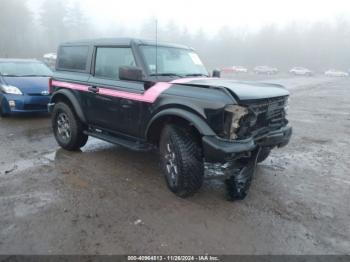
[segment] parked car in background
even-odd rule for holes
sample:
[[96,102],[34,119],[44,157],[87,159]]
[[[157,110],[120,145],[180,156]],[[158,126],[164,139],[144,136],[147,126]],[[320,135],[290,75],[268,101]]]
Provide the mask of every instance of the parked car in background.
[[48,53],[43,55],[43,61],[46,65],[52,69],[56,68],[55,67],[57,56],[57,54],[55,53]]
[[254,68],[254,72],[257,74],[266,74],[270,75],[272,74],[276,74],[278,73],[278,69],[274,67],[266,66],[258,66]]
[[312,76],[313,74],[314,73],[310,70],[306,68],[302,67],[293,67],[289,72],[294,75],[307,76]]
[[323,73],[327,76],[336,77],[346,77],[350,75],[346,72],[338,70],[332,69],[325,71],[325,73]]
[[224,73],[247,73],[248,71],[249,70],[245,67],[241,66],[232,66],[230,67],[226,67],[221,70]]
[[49,78],[52,74],[52,71],[43,63],[39,61],[30,59],[0,59],[0,115],[3,116],[19,113],[30,112],[48,112],[47,108],[50,98],[48,87],[49,87]]

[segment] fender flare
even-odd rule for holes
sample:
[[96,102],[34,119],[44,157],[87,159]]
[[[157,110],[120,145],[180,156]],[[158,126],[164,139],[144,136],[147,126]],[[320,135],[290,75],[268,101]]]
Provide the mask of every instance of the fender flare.
[[145,136],[147,138],[149,134],[149,131],[153,123],[154,123],[158,120],[163,117],[170,116],[176,116],[184,119],[191,123],[198,130],[201,135],[206,136],[217,136],[214,132],[202,118],[195,114],[182,109],[175,108],[173,109],[166,109],[161,111],[152,117],[148,124],[146,129]]
[[53,95],[50,102],[50,105],[54,105],[56,101],[54,100],[59,96],[64,96],[72,105],[76,113],[80,120],[84,123],[86,123],[86,119],[82,109],[80,105],[78,100],[72,92],[66,89],[61,89],[57,91],[53,94]]

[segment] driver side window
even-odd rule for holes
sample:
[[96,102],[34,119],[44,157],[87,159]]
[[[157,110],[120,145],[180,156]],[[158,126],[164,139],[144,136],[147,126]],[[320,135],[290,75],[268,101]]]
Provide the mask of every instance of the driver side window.
[[119,80],[119,67],[124,66],[136,66],[135,60],[132,52],[131,48],[127,47],[98,47],[96,52],[95,73],[95,77],[103,78],[106,79]]

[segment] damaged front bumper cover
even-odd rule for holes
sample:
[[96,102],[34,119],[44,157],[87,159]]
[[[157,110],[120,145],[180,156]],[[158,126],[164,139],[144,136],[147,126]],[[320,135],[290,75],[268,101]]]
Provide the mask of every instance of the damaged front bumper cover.
[[246,195],[256,171],[256,168],[260,152],[262,147],[267,147],[271,148],[276,147],[282,147],[288,144],[292,134],[292,127],[284,127],[280,129],[272,131],[262,137],[230,141],[224,140],[214,137],[203,137],[203,142],[204,154],[206,161],[205,167],[208,178],[213,178],[220,177],[224,178],[227,190],[227,199],[231,201],[244,199]]
[[223,163],[228,161],[236,157],[237,155],[251,152],[255,150],[260,147],[282,147],[288,144],[290,140],[292,133],[292,127],[287,126],[281,128],[277,130],[272,131],[261,137],[257,138],[252,137],[242,140],[234,140],[230,141],[222,139],[217,137],[211,136],[204,136],[202,139],[203,144],[204,156],[207,162],[219,162]]

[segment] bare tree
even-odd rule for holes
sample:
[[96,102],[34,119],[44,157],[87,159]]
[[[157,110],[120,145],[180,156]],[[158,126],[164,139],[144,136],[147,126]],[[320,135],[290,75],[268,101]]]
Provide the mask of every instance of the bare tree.
[[[250,67],[266,64],[278,67],[282,70],[286,70],[293,66],[304,66],[321,71],[331,67],[346,69],[350,68],[350,20],[345,17],[338,17],[334,23],[319,22],[307,25],[295,23],[291,23],[283,27],[274,24],[266,25],[256,32],[252,32],[227,26],[218,29],[214,34],[210,34],[203,29],[199,29],[196,33],[189,33],[186,27],[179,27],[174,20],[164,24],[158,23],[158,41],[175,42],[187,45],[194,48],[201,56],[209,69],[214,68],[235,65],[242,65]],[[55,51],[59,43],[71,40],[75,40],[84,38],[134,36],[150,39],[155,39],[156,29],[156,17],[149,17],[138,29],[132,29],[122,24],[108,23],[103,27],[96,28],[92,21],[80,6],[81,2],[70,2],[66,0],[44,0],[41,8],[33,13],[28,9],[27,0],[0,0],[0,33],[1,37],[0,46],[0,57],[42,57],[43,53]]]
[[31,47],[33,42],[30,38],[30,32],[33,28],[32,19],[32,15],[29,10],[25,2],[18,0],[7,1],[5,0],[0,0],[0,7],[1,5],[0,14],[0,33],[1,37],[0,46],[0,57],[27,56],[25,55],[32,52]]
[[42,40],[44,41],[46,49],[45,51],[49,51],[56,50],[57,45],[64,39],[68,39],[68,34],[69,36],[68,29],[66,23],[66,19],[67,7],[65,1],[57,0],[45,0],[41,8],[40,17],[41,24],[44,29],[43,32],[44,34]]

